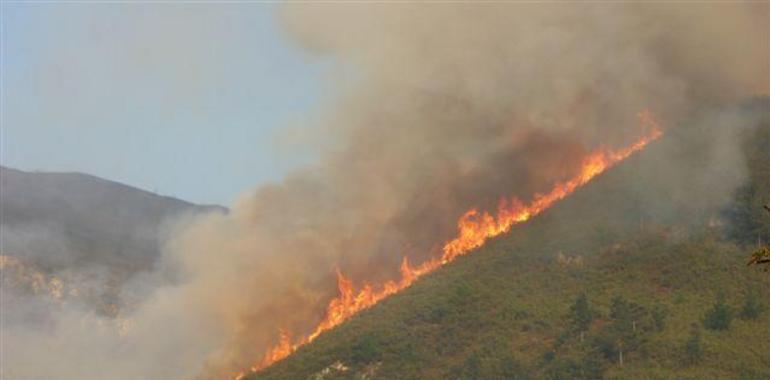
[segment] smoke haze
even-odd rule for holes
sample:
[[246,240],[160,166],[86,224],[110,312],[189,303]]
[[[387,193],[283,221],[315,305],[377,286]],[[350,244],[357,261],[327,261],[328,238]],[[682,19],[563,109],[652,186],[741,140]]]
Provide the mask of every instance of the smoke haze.
[[[672,144],[661,146],[643,178],[659,177],[676,200],[706,208],[723,204],[745,176],[739,144],[741,127],[751,125],[751,113],[720,108],[753,95],[770,93],[770,48],[767,43],[770,6],[758,3],[678,4],[429,4],[324,4],[289,4],[280,11],[287,32],[305,48],[339,61],[333,97],[315,118],[314,146],[323,152],[317,164],[289,175],[285,181],[246,192],[228,213],[181,220],[169,239],[163,260],[151,277],[151,283],[163,283],[126,317],[132,325],[126,335],[95,331],[83,325],[84,310],[65,310],[45,332],[21,324],[5,327],[7,373],[24,379],[221,378],[253,364],[278,337],[278,328],[304,334],[318,321],[336,290],[334,274],[337,267],[356,281],[394,278],[403,255],[416,263],[433,256],[454,233],[457,219],[470,207],[494,209],[500,197],[515,195],[524,199],[575,172],[583,153],[599,147],[620,147],[641,137],[637,112],[649,108],[673,134],[685,122],[706,125],[686,135],[701,140],[704,153],[696,163]],[[682,179],[697,166],[710,167],[688,181]],[[693,198],[692,185],[704,188]],[[638,197],[653,208],[655,200]]]

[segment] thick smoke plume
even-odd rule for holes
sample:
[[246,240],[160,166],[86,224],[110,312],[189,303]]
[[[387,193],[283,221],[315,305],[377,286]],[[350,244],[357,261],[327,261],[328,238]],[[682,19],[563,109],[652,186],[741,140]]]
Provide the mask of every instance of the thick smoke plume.
[[[642,136],[636,114],[647,107],[672,130],[699,111],[770,91],[769,5],[753,3],[683,4],[559,4],[293,4],[282,9],[281,17],[289,34],[311,51],[332,57],[344,68],[333,74],[335,96],[317,118],[315,147],[323,152],[316,165],[289,175],[282,183],[266,186],[245,194],[228,215],[213,215],[183,222],[169,242],[160,276],[173,276],[180,284],[158,288],[131,316],[133,329],[123,338],[108,338],[87,333],[71,336],[67,313],[51,332],[22,331],[6,334],[8,366],[16,366],[21,378],[222,378],[258,361],[266,348],[277,341],[279,328],[304,334],[322,317],[326,303],[335,293],[334,272],[338,268],[356,280],[376,281],[393,277],[404,254],[416,263],[434,254],[454,233],[457,218],[471,206],[492,210],[501,196],[527,197],[572,173],[584,152],[602,146],[619,147]],[[709,119],[710,123],[723,123],[701,137],[712,145],[719,161],[731,166],[712,175],[743,172],[737,140],[722,130],[744,122],[744,114]],[[82,358],[55,359],[59,355],[32,353],[54,337],[73,355],[80,346],[89,348]],[[681,174],[670,160],[687,160],[669,148],[670,157],[655,158],[666,166],[665,180],[677,181]],[[707,203],[722,203],[733,189],[718,188],[702,197]]]

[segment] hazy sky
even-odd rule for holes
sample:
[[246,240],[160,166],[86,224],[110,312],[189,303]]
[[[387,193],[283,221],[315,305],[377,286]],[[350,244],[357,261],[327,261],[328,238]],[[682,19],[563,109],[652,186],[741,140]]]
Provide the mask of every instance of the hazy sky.
[[261,183],[278,180],[290,169],[312,159],[313,152],[286,149],[285,139],[275,137],[289,128],[302,128],[302,121],[323,97],[324,79],[329,64],[300,50],[281,30],[274,4],[136,4],[114,3],[27,4],[2,2],[2,18],[2,165],[27,170],[84,172],[196,202],[229,204],[239,193]]

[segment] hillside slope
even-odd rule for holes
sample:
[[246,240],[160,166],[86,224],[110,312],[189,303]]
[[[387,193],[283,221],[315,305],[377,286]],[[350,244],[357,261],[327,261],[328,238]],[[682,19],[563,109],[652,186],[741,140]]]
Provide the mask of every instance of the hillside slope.
[[53,295],[58,299],[71,291],[90,308],[113,315],[122,303],[122,286],[136,275],[149,272],[158,261],[167,230],[175,220],[186,215],[228,211],[220,206],[201,206],[88,175],[77,173],[56,173],[26,172],[0,166],[0,249],[4,296],[4,316],[13,311],[11,307],[31,294]]
[[74,262],[93,264],[109,264],[118,262],[138,266],[147,266],[158,254],[163,223],[169,219],[187,213],[199,213],[219,210],[224,211],[221,207],[196,205],[174,198],[166,197],[118,183],[79,173],[35,173],[0,167],[0,208],[2,212],[2,249],[4,254],[22,257],[51,269]]
[[[540,378],[707,379],[767,379],[770,375],[770,312],[746,313],[746,303],[759,302],[770,288],[770,275],[745,266],[750,242],[768,235],[761,213],[752,211],[770,191],[770,119],[765,115],[758,128],[735,131],[742,140],[749,173],[732,173],[715,146],[726,137],[709,130],[708,123],[694,122],[607,173],[543,215],[448,266],[421,279],[410,288],[361,313],[343,325],[319,337],[316,341],[249,379],[518,379]],[[719,192],[720,182],[745,181],[736,194],[734,184]],[[744,106],[770,109],[766,98]],[[743,225],[754,226],[750,233],[736,234]],[[688,158],[675,161],[660,161],[678,155]],[[732,316],[728,329],[720,325]]]

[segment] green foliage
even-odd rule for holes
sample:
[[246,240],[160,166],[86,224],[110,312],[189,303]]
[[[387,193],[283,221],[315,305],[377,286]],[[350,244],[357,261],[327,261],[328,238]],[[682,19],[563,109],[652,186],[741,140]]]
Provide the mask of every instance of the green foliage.
[[768,380],[768,375],[766,371],[763,375],[762,371],[750,368],[741,368],[739,380]]
[[740,315],[741,318],[745,320],[755,320],[759,318],[762,313],[762,307],[759,302],[756,292],[749,290],[746,295],[742,309]]
[[587,330],[594,317],[594,313],[591,311],[586,294],[582,292],[576,299],[569,309],[568,318],[571,324],[573,331],[578,332],[583,332]]
[[[743,367],[760,374],[767,372],[763,352],[770,352],[770,323],[736,323],[728,330],[712,335],[686,331],[691,323],[736,297],[744,307],[746,285],[753,289],[770,288],[770,276],[746,269],[740,254],[742,248],[699,236],[672,245],[663,241],[650,244],[647,236],[635,235],[622,242],[625,249],[622,255],[587,257],[579,276],[565,272],[563,268],[543,262],[534,245],[511,250],[498,243],[422,279],[406,290],[323,335],[285,360],[250,378],[266,380],[307,379],[337,361],[342,361],[351,370],[325,380],[352,379],[371,368],[377,369],[371,379],[432,380],[477,378],[482,379],[522,379],[543,378],[564,379],[635,378],[737,378]],[[705,347],[719,360],[704,360]],[[713,295],[720,292],[727,296],[715,304]],[[578,339],[576,326],[583,329],[584,341]],[[621,347],[624,355],[624,366],[618,365]],[[662,272],[667,274],[666,286],[660,281]],[[756,347],[756,355],[746,347]]]
[[759,249],[752,254],[749,261],[749,265],[764,266],[764,271],[770,271],[770,246],[766,246]]
[[646,315],[646,310],[641,306],[632,302],[630,302],[621,296],[613,297],[610,309],[610,318],[619,323],[626,325],[630,325],[638,321]]
[[603,326],[593,339],[592,344],[603,354],[606,359],[616,362],[622,365],[623,361],[623,356],[638,349],[646,340],[649,327],[647,324],[642,324],[642,320],[647,318],[648,314],[642,306],[628,301],[619,295],[612,298],[609,315],[612,320]]
[[651,313],[654,327],[657,332],[662,332],[665,328],[666,319],[668,315],[668,311],[660,302],[656,302],[656,303]]
[[509,380],[518,380],[531,379],[531,375],[529,370],[523,364],[511,357],[506,357],[500,364],[500,376],[494,378],[499,378]]
[[711,330],[725,330],[729,329],[733,317],[731,308],[726,303],[724,294],[720,293],[717,297],[716,301],[711,309],[707,313],[704,319],[704,326]]
[[703,356],[702,339],[700,328],[696,324],[692,324],[690,336],[684,346],[684,353],[687,363],[692,365],[700,362]]
[[592,352],[584,356],[581,361],[579,371],[581,375],[577,378],[590,379],[599,379],[604,378],[605,370],[606,372],[605,366],[600,357],[594,352]]
[[371,335],[366,335],[357,343],[352,346],[352,354],[350,360],[352,364],[364,364],[371,363],[379,359],[382,354],[382,348],[380,343]]
[[590,353],[577,360],[569,358],[555,360],[548,365],[545,370],[544,377],[547,379],[559,380],[564,379],[580,379],[591,380],[604,378],[605,368],[599,356],[595,354]]

